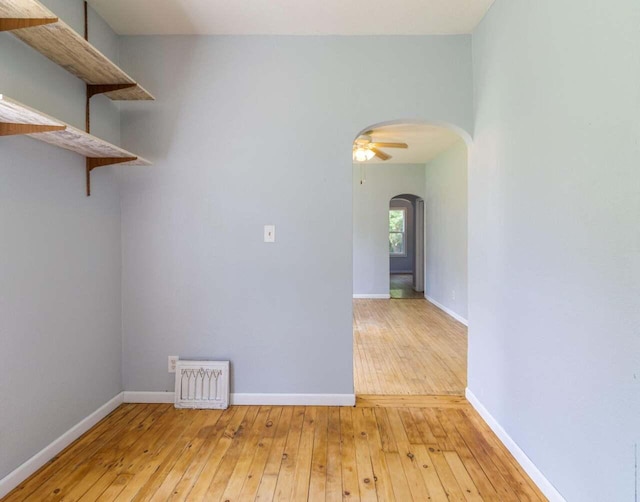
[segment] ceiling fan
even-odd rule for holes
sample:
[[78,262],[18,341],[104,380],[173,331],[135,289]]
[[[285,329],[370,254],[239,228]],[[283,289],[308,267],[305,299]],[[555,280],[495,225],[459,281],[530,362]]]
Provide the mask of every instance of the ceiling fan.
[[353,146],[353,160],[356,162],[364,162],[370,160],[375,156],[384,161],[391,159],[393,157],[380,149],[381,148],[398,148],[407,149],[408,147],[407,143],[393,142],[378,142],[373,140],[371,135],[374,131],[367,131],[355,140]]

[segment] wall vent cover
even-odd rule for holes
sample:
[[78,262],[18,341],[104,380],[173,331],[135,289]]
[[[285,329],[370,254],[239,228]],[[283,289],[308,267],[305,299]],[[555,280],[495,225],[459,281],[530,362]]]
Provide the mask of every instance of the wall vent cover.
[[226,409],[229,404],[229,361],[212,361],[178,360],[176,365],[175,388],[175,408]]

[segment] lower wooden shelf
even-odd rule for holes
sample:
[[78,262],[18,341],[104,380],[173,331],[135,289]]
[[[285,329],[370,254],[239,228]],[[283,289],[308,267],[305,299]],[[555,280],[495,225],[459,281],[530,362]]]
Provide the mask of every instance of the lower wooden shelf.
[[95,168],[112,164],[135,166],[152,165],[149,161],[132,153],[47,115],[0,94],[0,136],[4,136],[20,134],[75,152],[87,158],[87,191],[90,195],[90,172]]

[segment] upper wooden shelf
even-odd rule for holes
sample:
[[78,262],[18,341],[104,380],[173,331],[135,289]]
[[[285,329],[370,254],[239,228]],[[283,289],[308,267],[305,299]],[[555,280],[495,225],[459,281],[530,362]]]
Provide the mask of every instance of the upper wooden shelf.
[[0,94],[0,135],[24,134],[36,139],[78,153],[91,161],[91,168],[112,164],[140,166],[152,164],[149,161],[107,142],[31,108]]
[[91,86],[95,86],[92,93],[103,93],[112,100],[154,100],[153,96],[87,41],[37,0],[0,0],[0,31],[10,31],[17,37]]

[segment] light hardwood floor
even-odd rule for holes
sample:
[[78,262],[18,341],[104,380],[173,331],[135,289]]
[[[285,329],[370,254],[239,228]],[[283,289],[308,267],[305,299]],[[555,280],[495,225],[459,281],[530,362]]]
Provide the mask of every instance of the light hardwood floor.
[[354,310],[354,374],[356,395],[464,395],[467,379],[467,328],[425,300],[359,300],[353,300]]
[[512,457],[469,405],[454,397],[447,407],[411,398],[412,407],[396,407],[393,401],[363,403],[361,407],[301,407],[235,406],[225,410],[178,410],[167,404],[124,404],[6,497],[6,501],[82,500],[87,501],[129,500],[240,501],[265,500],[298,501],[382,500],[411,501],[524,501],[545,499]]

